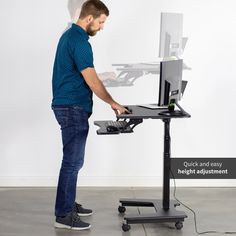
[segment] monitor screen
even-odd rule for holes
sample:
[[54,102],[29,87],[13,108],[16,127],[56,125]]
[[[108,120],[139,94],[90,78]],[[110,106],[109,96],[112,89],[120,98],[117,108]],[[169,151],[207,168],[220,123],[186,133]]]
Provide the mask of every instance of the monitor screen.
[[159,94],[158,105],[161,106],[168,106],[171,100],[173,100],[177,102],[181,99],[182,89],[182,72],[183,62],[182,58],[177,60],[163,61],[160,64],[160,75],[159,90]]
[[161,13],[161,20],[160,35],[159,56],[159,57],[163,58],[174,57],[172,56],[179,58],[183,52],[183,22],[183,15],[178,13]]

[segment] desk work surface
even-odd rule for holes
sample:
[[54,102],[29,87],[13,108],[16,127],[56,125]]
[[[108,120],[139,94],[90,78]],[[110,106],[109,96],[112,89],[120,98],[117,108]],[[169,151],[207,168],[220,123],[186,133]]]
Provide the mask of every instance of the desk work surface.
[[123,118],[130,119],[154,119],[177,118],[189,118],[190,116],[189,114],[185,113],[178,112],[178,110],[177,109],[178,114],[173,113],[173,115],[169,115],[159,114],[163,112],[168,112],[168,109],[164,108],[153,109],[142,107],[138,105],[125,105],[133,112],[130,114],[125,114],[117,115],[117,118],[120,119],[125,119]]
[[165,112],[168,112],[168,109],[164,108],[155,109],[151,109],[135,105],[127,105],[129,106],[125,106],[132,112],[129,114],[125,114],[117,115],[117,119],[121,122],[125,122],[126,123],[125,127],[124,127],[120,129],[108,130],[109,123],[113,121],[111,121],[106,120],[102,121],[94,121],[95,125],[99,126],[99,130],[97,130],[97,134],[101,135],[110,134],[131,133],[132,133],[134,128],[138,125],[143,122],[143,119],[159,119],[168,121],[173,118],[188,118],[191,116],[187,113],[185,113],[178,110],[173,113],[165,114]]

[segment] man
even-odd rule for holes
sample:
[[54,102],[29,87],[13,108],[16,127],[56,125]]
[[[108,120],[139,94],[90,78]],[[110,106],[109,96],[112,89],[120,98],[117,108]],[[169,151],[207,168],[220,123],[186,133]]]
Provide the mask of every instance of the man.
[[125,108],[116,102],[107,91],[98,77],[94,68],[93,61],[93,54],[91,46],[88,41],[90,36],[95,36],[97,32],[103,28],[106,19],[109,15],[109,11],[103,2],[96,0],[88,0],[83,4],[79,18],[76,23],[61,36],[58,45],[54,64],[53,75],[53,95],[52,108],[56,118],[61,128],[63,147],[63,158],[58,183],[55,210],[55,214],[56,218],[55,227],[77,230],[89,229],[91,225],[80,220],[80,216],[92,214],[92,210],[84,208],[75,202],[76,194],[77,175],[83,165],[85,146],[89,127],[88,120],[92,112],[92,96],[93,92],[101,99],[110,105],[115,112],[120,114],[128,112]]

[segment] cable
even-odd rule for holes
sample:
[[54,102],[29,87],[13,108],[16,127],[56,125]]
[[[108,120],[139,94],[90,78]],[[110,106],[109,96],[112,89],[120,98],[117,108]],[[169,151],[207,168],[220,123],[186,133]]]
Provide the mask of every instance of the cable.
[[179,200],[176,196],[176,183],[175,178],[171,169],[170,168],[170,172],[173,178],[174,186],[174,191],[173,195],[174,199],[182,205],[193,213],[194,218],[195,232],[200,235],[205,234],[210,234],[208,233],[215,234],[236,234],[236,232],[234,231],[229,231],[223,232],[212,230],[199,232],[198,230],[197,223],[197,217],[195,212],[188,206]]

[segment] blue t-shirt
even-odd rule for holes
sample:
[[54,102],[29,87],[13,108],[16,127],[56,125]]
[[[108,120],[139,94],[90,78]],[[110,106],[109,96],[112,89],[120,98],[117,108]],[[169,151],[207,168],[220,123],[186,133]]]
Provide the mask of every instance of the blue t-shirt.
[[65,32],[61,37],[58,44],[54,65],[53,72],[52,86],[53,90],[53,95],[52,106],[61,105],[77,105],[81,107],[86,111],[90,113],[92,112],[92,91],[86,83],[81,73],[81,71],[87,68],[93,68],[93,54],[91,46],[88,41],[89,37],[86,31],[76,24],[72,24],[72,27]]

